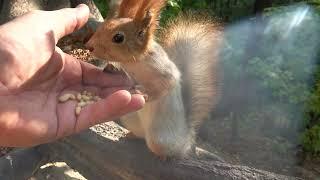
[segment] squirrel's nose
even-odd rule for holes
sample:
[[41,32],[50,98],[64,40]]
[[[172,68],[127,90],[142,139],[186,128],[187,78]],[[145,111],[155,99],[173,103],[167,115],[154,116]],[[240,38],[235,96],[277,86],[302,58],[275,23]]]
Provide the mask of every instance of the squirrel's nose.
[[94,47],[92,46],[87,42],[85,45],[86,48],[91,52],[95,51],[94,50]]
[[94,48],[92,47],[87,47],[87,49],[91,52],[95,51],[94,50]]

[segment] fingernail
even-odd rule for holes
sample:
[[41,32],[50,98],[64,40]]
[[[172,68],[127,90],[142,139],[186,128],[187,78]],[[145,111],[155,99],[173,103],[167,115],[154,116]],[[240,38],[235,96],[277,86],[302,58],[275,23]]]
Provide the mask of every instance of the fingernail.
[[79,4],[77,7],[76,5],[77,13],[80,17],[81,16],[89,14],[89,10],[90,11],[88,6],[85,4]]
[[78,8],[79,8],[87,6],[86,4],[80,4],[75,7]]

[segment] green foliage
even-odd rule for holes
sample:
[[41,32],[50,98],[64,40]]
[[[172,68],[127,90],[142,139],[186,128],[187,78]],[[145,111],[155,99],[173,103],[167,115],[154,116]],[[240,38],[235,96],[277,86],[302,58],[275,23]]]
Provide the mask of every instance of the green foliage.
[[[262,59],[257,57],[250,59],[248,64],[250,68],[248,70],[251,75],[255,75],[257,77],[261,80],[261,86],[265,88],[269,88],[271,93],[273,97],[278,99],[281,102],[285,102],[296,105],[305,102],[309,96],[310,92],[309,91],[310,87],[308,86],[307,79],[300,76],[302,75],[297,71],[300,71],[299,66],[293,67],[292,68],[284,66],[294,66],[294,64],[284,64],[289,62],[285,60],[289,57],[284,57],[281,55],[276,55],[268,57]],[[312,71],[308,71],[305,75],[311,76]],[[297,59],[292,59],[293,62]]]
[[320,125],[315,125],[304,133],[303,136],[302,141],[304,146],[303,146],[305,151],[308,152],[312,153],[314,155],[320,155]]
[[[319,35],[315,32],[319,32],[320,28],[319,27],[320,24],[319,17],[316,13],[320,14],[319,13],[319,3],[316,7],[314,3],[314,12],[313,16],[307,16],[305,21],[303,22],[301,30],[296,32],[297,40],[291,43],[298,45],[296,49],[289,49],[292,55],[290,59],[300,59],[298,66],[300,70],[293,71],[293,75],[297,77],[301,76],[301,74],[305,74],[312,78],[308,81],[306,78],[304,82],[302,78],[298,81],[292,81],[289,85],[287,90],[280,88],[279,92],[283,92],[285,96],[287,96],[290,103],[297,103],[304,104],[303,109],[305,113],[304,120],[303,124],[306,129],[304,129],[304,133],[302,133],[302,143],[304,151],[311,154],[315,155],[320,155],[320,151],[319,147],[320,141],[320,129],[319,131],[320,123],[320,79],[319,52]],[[273,10],[280,13],[283,8],[274,8]],[[307,62],[307,60],[311,58],[315,60]],[[299,96],[294,96],[294,94],[299,94]],[[267,14],[269,16],[269,10]],[[289,26],[283,26],[284,28]]]
[[[283,6],[269,10],[260,18],[253,18],[249,21],[234,24],[229,27],[225,34],[225,46],[223,49],[223,56],[224,72],[228,72],[225,78],[226,89],[232,89],[229,96],[234,95],[234,89],[242,87],[244,93],[237,96],[243,97],[240,103],[251,101],[243,106],[249,106],[245,111],[240,112],[249,115],[241,118],[242,126],[243,129],[253,126],[259,127],[267,130],[266,134],[273,136],[282,136],[293,139],[297,137],[305,125],[310,128],[319,123],[320,111],[320,82],[314,90],[314,81],[320,81],[320,69],[317,77],[315,75],[319,58],[320,38],[320,17],[306,6],[295,6],[294,8]],[[303,119],[304,113],[313,115]],[[264,128],[267,124],[269,128]]]
[[181,8],[181,4],[178,3],[182,1],[180,0],[168,0],[168,3],[166,7],[162,13],[161,16],[161,24],[166,24],[164,23],[168,21],[168,20],[173,18],[177,16],[182,10]]
[[315,86],[307,102],[306,112],[305,123],[306,129],[304,133],[302,135],[302,142],[305,153],[306,152],[312,155],[320,155],[320,67],[318,64],[317,71],[317,72],[315,76]]
[[168,0],[167,3],[168,1],[167,5],[161,15],[161,24],[164,24],[169,20],[176,17],[180,12],[185,11],[193,10],[194,11],[205,11],[210,13],[211,12],[210,5],[210,1],[206,0]]
[[94,2],[98,8],[102,16],[105,18],[107,14],[108,10],[107,0],[94,0]]
[[[265,65],[270,67],[268,73],[273,72],[275,76],[270,80],[278,81],[282,82],[279,84],[270,85],[280,90],[279,94],[275,95],[282,100],[285,95],[287,98],[287,102],[295,104],[303,103],[310,97],[310,80],[312,80],[316,67],[316,53],[319,49],[319,37],[317,32],[320,30],[319,25],[320,25],[319,16],[317,16],[311,11],[308,12],[307,8],[303,9],[303,8],[294,12],[287,10],[281,12],[282,20],[278,18],[271,19],[270,23],[275,28],[273,32],[267,34],[268,39],[266,39],[266,43],[274,42],[277,50],[273,51],[272,56],[266,57]],[[300,23],[296,19],[297,17],[302,18]],[[274,39],[281,39],[275,42]],[[293,18],[285,18],[290,16]],[[285,91],[281,94],[281,90]]]
[[188,10],[199,11],[203,11],[207,12],[212,15],[218,17],[225,20],[226,21],[232,21],[240,19],[247,16],[251,15],[253,11],[253,8],[254,0],[238,0],[234,1],[228,0],[230,1],[220,0],[168,0],[168,4],[165,10],[162,15],[163,15],[163,19],[162,23],[171,18],[177,17],[176,16],[180,13],[179,12]]
[[309,2],[307,3],[313,6],[318,13],[320,13],[320,0],[311,0],[306,2]]

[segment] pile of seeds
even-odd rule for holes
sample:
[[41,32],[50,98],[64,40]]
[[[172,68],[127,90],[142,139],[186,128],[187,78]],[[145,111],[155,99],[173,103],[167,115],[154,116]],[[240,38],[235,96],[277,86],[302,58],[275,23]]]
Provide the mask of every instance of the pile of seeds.
[[79,49],[74,49],[68,52],[73,56],[78,58],[77,59],[84,61],[90,61],[94,58],[90,55],[90,51],[86,49],[82,49],[78,48]]
[[75,94],[67,93],[59,97],[59,102],[62,103],[66,102],[70,100],[75,100],[77,101],[77,105],[75,109],[75,113],[77,117],[80,113],[83,107],[84,107],[87,105],[92,104],[95,102],[99,101],[101,98],[93,93],[86,91],[81,92],[83,93],[78,93],[74,95]]

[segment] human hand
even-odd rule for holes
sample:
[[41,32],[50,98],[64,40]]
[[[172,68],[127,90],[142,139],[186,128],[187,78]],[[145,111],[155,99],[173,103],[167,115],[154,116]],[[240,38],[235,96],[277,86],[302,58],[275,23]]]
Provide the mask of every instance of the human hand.
[[[56,11],[36,11],[29,13],[1,26],[0,27],[0,146],[31,146],[52,141],[62,137],[70,135],[89,128],[89,127],[107,120],[113,120],[125,114],[142,108],[145,99],[140,95],[131,95],[126,89],[132,85],[126,78],[121,75],[110,75],[102,72],[92,65],[78,60],[62,52],[56,45],[57,41],[62,37],[78,29],[86,23],[89,15],[89,11],[88,7],[81,4],[78,8],[70,9],[64,9]],[[88,90],[101,96],[103,99],[82,109],[80,116],[75,116],[74,110],[77,102],[70,101],[63,103],[58,103],[58,97],[66,93],[83,91],[81,90]]]

